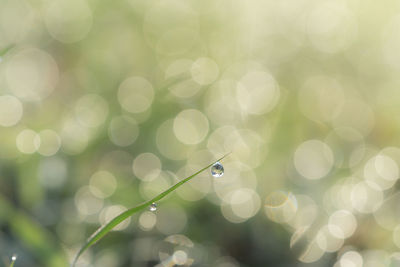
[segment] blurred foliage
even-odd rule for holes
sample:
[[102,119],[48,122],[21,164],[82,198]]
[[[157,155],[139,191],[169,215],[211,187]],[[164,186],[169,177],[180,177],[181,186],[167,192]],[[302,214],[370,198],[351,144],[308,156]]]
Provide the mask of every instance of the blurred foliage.
[[400,6],[398,1],[322,0],[239,1],[223,0],[131,0],[117,1],[71,0],[0,0],[0,266],[7,266],[13,253],[19,256],[14,266],[67,266],[78,249],[93,231],[127,209],[155,196],[179,180],[194,173],[228,152],[234,152],[224,162],[225,175],[214,179],[209,172],[201,174],[159,204],[156,212],[146,211],[131,217],[82,257],[78,266],[214,266],[218,267],[257,266],[319,266],[354,267],[400,266],[400,219],[398,182],[400,161],[399,134]]

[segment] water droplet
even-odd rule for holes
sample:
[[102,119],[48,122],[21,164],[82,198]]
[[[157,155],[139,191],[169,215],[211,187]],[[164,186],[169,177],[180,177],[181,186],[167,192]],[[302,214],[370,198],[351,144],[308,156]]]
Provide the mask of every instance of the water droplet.
[[156,211],[157,209],[157,204],[156,203],[152,203],[150,206],[150,211]]
[[11,259],[13,262],[16,261],[17,257],[18,256],[14,254],[11,258]]
[[217,178],[223,176],[224,172],[224,168],[222,164],[219,162],[217,162],[213,164],[211,168],[211,173],[213,177]]

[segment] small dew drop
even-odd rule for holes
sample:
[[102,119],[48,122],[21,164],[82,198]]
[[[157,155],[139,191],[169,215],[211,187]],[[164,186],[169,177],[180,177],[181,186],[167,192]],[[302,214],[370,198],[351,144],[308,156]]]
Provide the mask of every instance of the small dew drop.
[[213,164],[211,168],[211,173],[213,177],[217,178],[223,176],[224,172],[224,168],[222,164],[219,162],[217,162]]
[[151,204],[149,209],[151,210],[149,211],[156,211],[157,209],[157,204],[155,203],[153,203]]
[[11,257],[11,259],[13,262],[16,261],[17,257],[15,254]]

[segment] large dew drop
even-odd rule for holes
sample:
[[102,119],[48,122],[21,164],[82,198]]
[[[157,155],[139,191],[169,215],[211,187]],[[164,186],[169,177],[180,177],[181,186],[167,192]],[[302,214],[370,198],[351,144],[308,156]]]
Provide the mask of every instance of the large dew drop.
[[222,164],[219,162],[217,162],[213,164],[211,168],[211,173],[213,177],[217,178],[223,176],[224,172],[224,168]]
[[155,203],[153,203],[151,204],[149,209],[151,210],[149,211],[156,211],[157,209],[157,204]]

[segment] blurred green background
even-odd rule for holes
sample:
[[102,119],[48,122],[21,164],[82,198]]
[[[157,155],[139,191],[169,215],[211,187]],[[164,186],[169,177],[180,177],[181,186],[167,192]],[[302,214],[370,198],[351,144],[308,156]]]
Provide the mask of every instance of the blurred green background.
[[239,1],[229,0],[133,0],[111,1],[83,0],[0,0],[0,266],[7,266],[12,255],[18,255],[15,266],[49,267],[68,266],[76,252],[90,234],[124,210],[153,197],[181,179],[185,178],[228,152],[233,153],[223,161],[225,176],[214,179],[207,170],[159,203],[157,212],[143,211],[124,222],[82,256],[77,266],[159,266],[213,266],[217,267],[262,266],[315,266],[360,267],[400,266],[400,195],[398,182],[400,161],[399,135],[400,131],[400,1],[322,0]]

